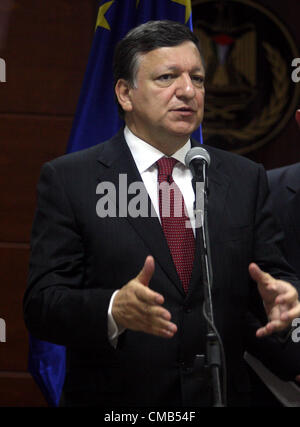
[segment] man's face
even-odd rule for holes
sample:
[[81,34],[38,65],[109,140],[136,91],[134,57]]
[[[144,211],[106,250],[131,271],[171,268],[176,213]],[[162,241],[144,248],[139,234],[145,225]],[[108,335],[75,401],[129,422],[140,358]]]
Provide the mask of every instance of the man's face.
[[175,47],[167,47],[159,48],[149,52],[141,57],[136,79],[136,88],[130,88],[128,92],[129,100],[125,107],[126,121],[132,131],[140,138],[159,148],[160,141],[186,142],[191,133],[199,126],[203,119],[204,99],[204,70],[198,49],[193,43],[189,41]]

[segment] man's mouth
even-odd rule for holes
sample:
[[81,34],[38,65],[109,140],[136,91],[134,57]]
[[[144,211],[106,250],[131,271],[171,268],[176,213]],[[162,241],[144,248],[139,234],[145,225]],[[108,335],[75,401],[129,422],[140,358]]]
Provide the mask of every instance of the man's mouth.
[[183,116],[189,116],[194,114],[195,112],[195,110],[193,108],[189,107],[178,107],[180,108],[176,108],[171,111],[181,114]]
[[172,111],[185,112],[195,112],[195,110],[193,108],[189,107],[179,107],[177,108]]

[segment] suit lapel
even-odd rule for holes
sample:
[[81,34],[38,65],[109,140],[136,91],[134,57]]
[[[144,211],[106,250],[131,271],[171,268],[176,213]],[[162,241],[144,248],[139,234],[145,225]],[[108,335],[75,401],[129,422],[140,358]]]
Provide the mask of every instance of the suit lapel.
[[[98,182],[111,182],[117,190],[116,207],[117,205],[117,216],[120,207],[120,203],[118,195],[120,189],[123,199],[122,206],[126,205],[129,206],[137,194],[128,194],[127,196],[123,194],[134,183],[138,183],[138,187],[142,189],[147,201],[147,217],[133,217],[129,214],[124,215],[134,230],[141,238],[149,249],[149,255],[152,255],[170,279],[176,286],[181,293],[184,293],[172,259],[170,253],[163,231],[158,218],[154,214],[154,210],[152,204],[130,151],[127,145],[122,132],[115,137],[108,143],[104,144],[97,160],[99,165]],[[120,187],[120,175],[122,175],[123,182]]]

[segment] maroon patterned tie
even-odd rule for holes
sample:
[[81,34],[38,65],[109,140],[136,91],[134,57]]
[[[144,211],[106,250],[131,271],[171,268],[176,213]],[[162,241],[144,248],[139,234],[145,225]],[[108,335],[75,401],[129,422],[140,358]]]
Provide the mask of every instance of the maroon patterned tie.
[[184,200],[182,195],[178,187],[175,183],[172,177],[173,166],[177,163],[177,159],[164,157],[157,161],[158,169],[159,199],[159,206],[161,222],[162,226],[176,269],[185,291],[187,293],[192,271],[194,258],[195,246],[195,241],[189,218],[186,214]]

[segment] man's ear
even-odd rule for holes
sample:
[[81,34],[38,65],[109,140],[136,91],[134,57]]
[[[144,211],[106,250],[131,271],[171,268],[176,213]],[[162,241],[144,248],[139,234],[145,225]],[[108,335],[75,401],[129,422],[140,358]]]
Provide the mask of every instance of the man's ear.
[[132,111],[132,104],[130,96],[130,93],[131,87],[127,81],[123,79],[119,79],[116,84],[115,87],[115,91],[118,101],[122,108],[125,112],[129,112]]

